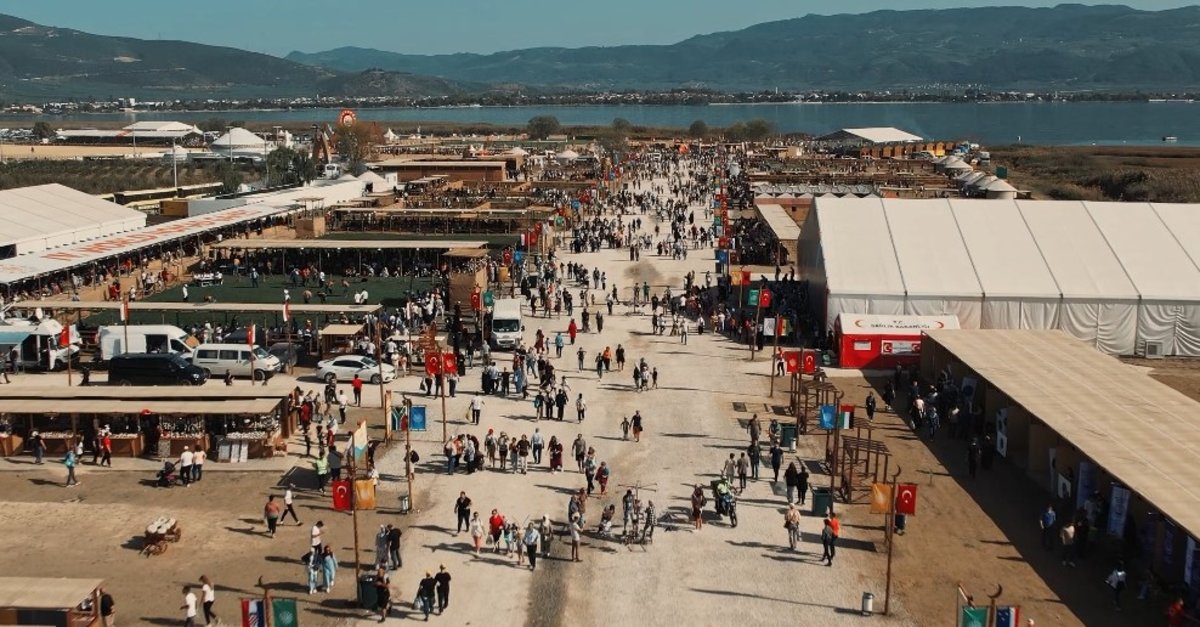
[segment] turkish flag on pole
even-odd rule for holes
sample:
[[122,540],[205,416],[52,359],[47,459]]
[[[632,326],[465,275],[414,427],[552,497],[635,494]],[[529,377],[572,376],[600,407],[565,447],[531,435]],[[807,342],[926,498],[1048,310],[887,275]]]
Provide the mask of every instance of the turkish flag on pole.
[[783,353],[786,372],[788,374],[795,374],[800,372],[801,356],[801,351],[785,351]]
[[802,372],[805,374],[814,374],[816,371],[816,354],[815,350],[809,349],[802,350]]
[[441,354],[437,352],[431,351],[426,353],[425,358],[425,368],[427,376],[436,376],[441,374]]
[[917,500],[917,484],[901,484],[897,487],[895,508],[896,513],[910,516],[915,515]]
[[129,302],[127,298],[122,300],[120,311],[120,322],[129,322]]
[[256,335],[256,325],[252,323],[247,328],[248,331],[247,336],[247,343],[251,348],[255,345]]
[[742,269],[740,272],[741,274],[741,285],[750,285],[752,280],[751,275],[751,271]]
[[290,301],[284,300],[282,308],[282,319],[286,324],[290,319]]
[[350,480],[335,480],[331,482],[333,508],[337,511],[350,511],[352,507],[351,486]]
[[60,334],[59,339],[59,346],[62,348],[68,347],[71,343],[70,336],[70,329],[68,326],[64,326]]
[[470,300],[472,310],[479,310],[481,307],[481,295],[478,289],[477,289],[471,293]]
[[764,288],[759,293],[759,297],[758,306],[761,308],[765,308],[770,307],[771,301],[771,295],[770,291]]
[[448,374],[457,373],[457,362],[455,353],[451,352],[446,352],[442,354],[442,365],[445,373]]

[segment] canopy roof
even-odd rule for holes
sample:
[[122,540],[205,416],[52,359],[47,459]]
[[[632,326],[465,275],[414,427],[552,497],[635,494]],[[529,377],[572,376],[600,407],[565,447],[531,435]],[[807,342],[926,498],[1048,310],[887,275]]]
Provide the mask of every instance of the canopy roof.
[[0,191],[0,219],[3,226],[0,230],[0,246],[16,244],[18,256],[141,228],[146,225],[146,214],[56,183]]
[[259,415],[271,413],[282,402],[282,398],[259,398],[228,400],[197,400],[75,399],[62,399],[51,396],[46,398],[0,398],[0,413],[21,414],[51,414],[55,413],[74,414],[139,414],[145,410],[155,414],[224,415]]
[[484,248],[488,244],[484,241],[462,240],[342,240],[332,239],[310,240],[268,240],[228,240],[212,245],[212,248],[220,248],[246,250],[277,249],[349,249],[353,250],[386,249],[420,249],[433,250],[463,248]]
[[1200,412],[1200,404],[1181,393],[1059,331],[959,330],[927,332],[928,337],[1059,435],[1119,481],[1178,524],[1192,537],[1200,537],[1200,466],[1195,463],[1196,450],[1200,450],[1200,423],[1194,419]]
[[[282,313],[282,304],[260,303],[176,302],[135,301],[128,304],[130,311],[152,311],[156,312],[173,311],[194,313],[208,311],[233,311],[249,313],[266,313],[275,312]],[[42,308],[46,310],[75,311],[115,311],[120,309],[121,301],[79,301],[57,300],[37,300],[35,301],[19,301],[12,305],[14,309],[23,310]],[[290,314],[333,314],[344,313],[352,315],[363,315],[377,312],[382,305],[328,304],[307,304],[294,302],[289,305]]]
[[786,209],[776,204],[756,205],[756,207],[763,220],[778,240],[782,242],[797,241],[800,236],[800,227],[792,218]]
[[826,141],[847,140],[859,140],[871,143],[904,143],[922,141],[922,137],[907,132],[893,127],[868,127],[864,128],[844,128],[819,138]]
[[211,148],[221,148],[264,150],[267,146],[268,142],[257,135],[243,128],[235,127],[209,144]]
[[83,601],[92,597],[94,591],[104,583],[101,579],[54,578],[45,577],[0,577],[0,609],[31,609],[58,610],[73,609],[80,605]]

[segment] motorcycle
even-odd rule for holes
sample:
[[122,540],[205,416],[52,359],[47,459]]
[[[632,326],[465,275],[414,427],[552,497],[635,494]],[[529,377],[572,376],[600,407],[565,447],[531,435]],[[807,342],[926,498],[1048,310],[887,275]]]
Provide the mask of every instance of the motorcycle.
[[737,514],[737,495],[738,491],[726,480],[722,479],[713,480],[711,485],[713,493],[716,511],[719,516],[728,516],[731,527],[737,527],[738,523]]

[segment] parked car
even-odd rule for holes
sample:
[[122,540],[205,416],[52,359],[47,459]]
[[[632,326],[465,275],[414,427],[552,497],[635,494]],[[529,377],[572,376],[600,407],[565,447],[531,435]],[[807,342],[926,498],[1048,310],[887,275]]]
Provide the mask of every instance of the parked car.
[[193,351],[191,358],[192,363],[201,368],[210,376],[221,377],[227,372],[236,377],[240,376],[251,377],[255,380],[266,380],[281,370],[282,365],[279,359],[257,346],[251,347],[245,344],[202,344]]
[[109,385],[202,385],[208,377],[205,371],[191,363],[181,355],[169,353],[127,353],[112,357],[109,363],[108,380]]
[[[367,356],[351,355],[344,355],[319,362],[315,373],[318,379],[327,382],[337,381],[344,382],[352,381],[356,374],[363,380],[376,385],[380,383],[380,366],[375,360]],[[389,364],[382,364],[382,381],[386,383],[392,381],[396,374],[395,369]]]

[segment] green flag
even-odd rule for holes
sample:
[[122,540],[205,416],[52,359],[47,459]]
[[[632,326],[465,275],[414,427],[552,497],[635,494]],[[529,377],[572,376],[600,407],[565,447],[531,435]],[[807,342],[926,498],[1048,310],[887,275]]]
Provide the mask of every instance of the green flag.
[[486,307],[492,307],[494,304],[494,293],[490,290],[488,290],[483,293],[483,305]]
[[747,305],[752,306],[757,306],[759,302],[759,288],[753,288],[748,291]]
[[959,627],[987,627],[988,608],[984,607],[962,607],[959,623]]
[[272,625],[275,627],[298,627],[299,623],[298,619],[297,600],[294,598],[273,598],[271,610],[273,620]]

